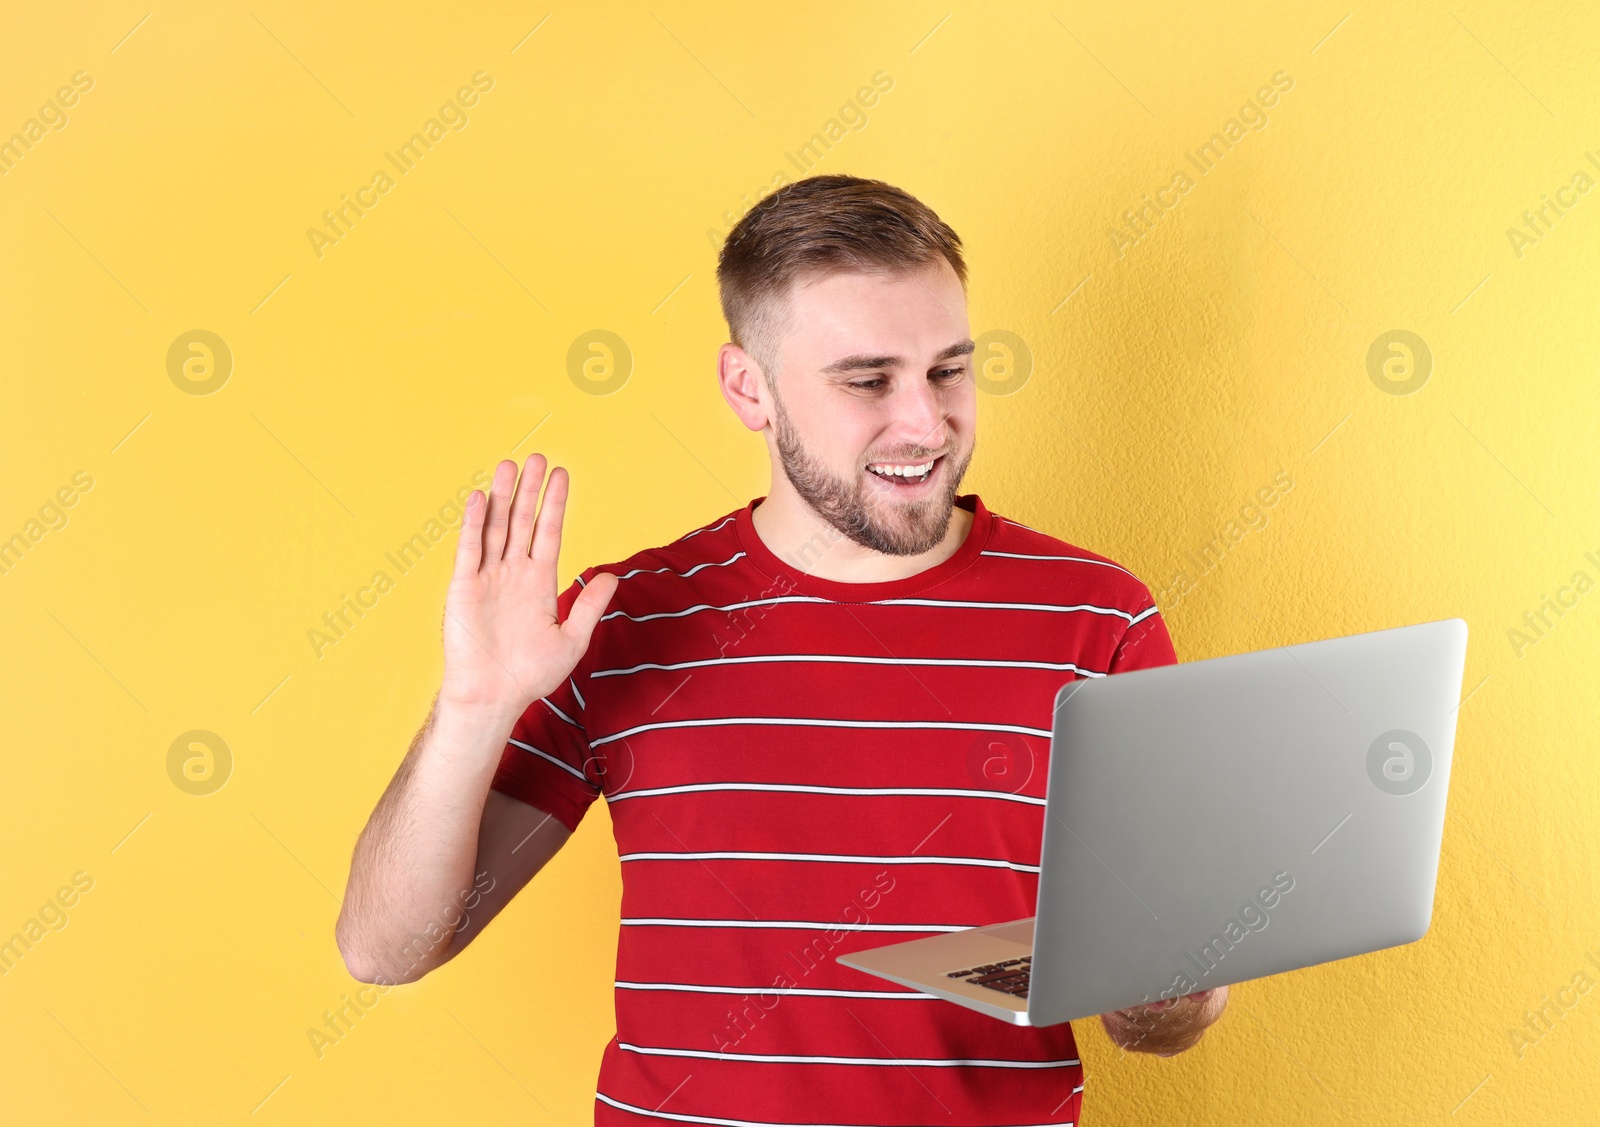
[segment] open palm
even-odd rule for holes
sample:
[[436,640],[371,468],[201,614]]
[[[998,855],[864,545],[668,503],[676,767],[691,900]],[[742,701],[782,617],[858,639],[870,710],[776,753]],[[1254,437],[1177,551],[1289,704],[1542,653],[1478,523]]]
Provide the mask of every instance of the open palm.
[[498,463],[488,497],[476,491],[469,497],[446,601],[443,633],[445,665],[441,699],[452,704],[515,716],[559,686],[586,652],[593,630],[615,590],[618,580],[608,573],[596,577],[575,600],[565,623],[558,620],[557,565],[569,478],[562,466],[551,470],[541,506],[538,498],[547,463],[543,455],[530,454],[518,480],[517,465],[509,460]]

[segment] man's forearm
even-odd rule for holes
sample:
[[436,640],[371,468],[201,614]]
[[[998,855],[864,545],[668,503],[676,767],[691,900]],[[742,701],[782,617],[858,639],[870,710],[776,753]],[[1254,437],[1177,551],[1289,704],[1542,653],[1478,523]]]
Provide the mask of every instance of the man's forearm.
[[1169,1056],[1189,1049],[1200,1040],[1204,1033],[1221,1015],[1228,997],[1228,986],[1224,986],[1178,998],[1159,1007],[1144,1006],[1101,1014],[1102,1023],[1114,1042],[1126,1051]]
[[438,701],[355,845],[347,890],[336,929],[337,943],[353,975],[367,981],[407,982],[422,976],[443,962],[459,915],[462,895],[472,889],[480,828],[489,785],[516,718],[493,712],[456,709]]

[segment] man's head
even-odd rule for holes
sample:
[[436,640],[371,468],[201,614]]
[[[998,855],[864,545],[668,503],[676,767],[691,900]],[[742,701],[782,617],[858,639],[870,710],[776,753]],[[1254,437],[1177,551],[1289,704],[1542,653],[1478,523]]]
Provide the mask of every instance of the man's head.
[[[774,463],[774,496],[785,482],[819,516],[859,545],[891,555],[919,555],[940,544],[948,529],[954,497],[974,451],[976,406],[960,238],[933,211],[910,195],[881,181],[821,175],[779,189],[759,202],[726,237],[718,268],[722,305],[732,340],[719,354],[719,374],[725,396],[748,427],[766,432]],[[934,467],[919,484],[900,484],[868,466],[920,466],[932,461]]]

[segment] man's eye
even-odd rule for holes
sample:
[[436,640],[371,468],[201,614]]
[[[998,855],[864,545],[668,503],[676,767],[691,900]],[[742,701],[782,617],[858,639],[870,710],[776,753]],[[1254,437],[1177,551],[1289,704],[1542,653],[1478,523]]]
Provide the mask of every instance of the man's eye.
[[[936,371],[932,375],[945,382],[953,382],[965,373],[965,367],[954,367]],[[874,390],[883,385],[884,379],[876,378],[871,380],[857,381],[850,382],[849,386],[864,390]]]

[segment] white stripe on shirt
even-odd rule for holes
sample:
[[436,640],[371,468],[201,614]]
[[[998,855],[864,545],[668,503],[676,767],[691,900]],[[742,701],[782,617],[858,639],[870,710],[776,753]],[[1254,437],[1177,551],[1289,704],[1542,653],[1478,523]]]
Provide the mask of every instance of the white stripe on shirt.
[[639,725],[590,741],[591,749],[628,736],[651,730],[696,727],[751,725],[764,726],[811,726],[879,729],[931,729],[999,731],[1050,738],[1052,734],[1050,730],[1017,725],[946,721],[864,721],[795,717],[724,717],[692,719]]
[[903,865],[925,864],[1010,869],[1014,871],[1038,874],[1040,866],[989,858],[909,855],[903,856],[877,856],[846,854],[825,854],[747,851],[693,851],[685,852],[652,851],[620,854],[620,861],[729,860],[783,861],[860,864]]
[[1084,612],[1120,617],[1131,621],[1134,615],[1124,610],[1088,604],[1051,604],[922,599],[911,598],[870,600],[860,604],[846,603],[814,596],[790,595],[720,605],[697,604],[681,610],[634,616],[620,610],[602,615],[601,622],[620,617],[635,622],[681,617],[706,610],[731,611],[754,607],[798,603],[819,603],[846,606],[912,606],[1052,612]]
[[624,791],[607,796],[610,803],[636,797],[654,797],[668,794],[729,791],[746,792],[813,793],[830,795],[985,798],[1042,806],[1047,802],[1044,798],[1004,791],[934,788],[842,787],[799,784],[722,782],[689,784]]
[[571,726],[582,730],[582,725],[570,717],[562,710],[547,698],[540,698],[543,703],[562,720]]
[[996,609],[1053,612],[1069,612],[1082,611],[1104,615],[1121,617],[1132,622],[1134,616],[1129,612],[1116,608],[1110,608],[1087,604],[1060,605],[1056,604],[1018,603],[904,598],[878,601],[870,605],[900,605],[938,607],[962,607],[972,609]]
[[705,526],[685,534],[673,543],[680,543],[684,540],[691,538],[703,532],[714,531],[721,528],[731,521],[736,520],[737,514],[731,514],[713,526]]
[[969,1059],[951,1058],[910,1058],[734,1053],[638,1045],[618,1040],[616,1045],[623,1050],[648,1055],[714,1060],[727,1062],[821,1064],[906,1067],[911,1066],[946,1067],[985,1067],[1019,1069],[1049,1069],[1078,1066],[1081,1062],[1078,1058],[1039,1061],[984,1058]]
[[618,576],[619,581],[640,574],[656,574],[669,573],[682,578],[687,578],[692,576],[697,572],[706,568],[727,566],[746,556],[746,552],[740,551],[728,559],[720,562],[706,562],[696,565],[685,572],[675,572],[669,567],[654,569],[637,568]]
[[725,605],[697,604],[682,610],[669,612],[661,612],[638,616],[629,615],[619,610],[604,614],[600,621],[621,617],[636,622],[650,621],[655,619],[680,617],[706,610],[717,610],[728,611],[757,606],[799,602],[804,603],[828,603],[833,601],[815,596],[781,596],[768,599],[753,600]]
[[963,658],[876,657],[857,655],[812,654],[771,654],[713,658],[671,663],[643,663],[625,668],[601,670],[591,673],[590,677],[624,676],[645,670],[671,671],[717,665],[777,662],[800,662],[935,666],[1040,669],[1076,673],[1089,678],[1105,677],[1105,672],[1086,669],[1070,662],[1056,662]]
[[590,789],[598,791],[593,782],[586,777],[583,773],[562,760],[524,742],[512,738],[507,741],[517,747],[549,762],[584,782]]
[[896,991],[850,990],[823,988],[779,988],[772,986],[744,987],[692,984],[615,981],[615,988],[646,991],[683,992],[749,996],[772,995],[776,996],[833,997],[872,999],[886,999],[937,1000],[939,995],[907,990]]
[[1057,561],[1080,562],[1113,568],[1131,576],[1133,573],[1117,564],[1107,561],[1075,556],[1045,555],[1037,555],[989,550],[982,550],[979,555],[1043,561]]
[[625,917],[620,920],[622,926],[653,926],[699,928],[739,928],[785,930],[804,930],[912,933],[936,933],[965,931],[976,925],[930,925],[800,921],[728,920],[657,917]]
[[1024,524],[1012,518],[995,515],[995,519],[999,520],[1042,536],[1049,535]]

